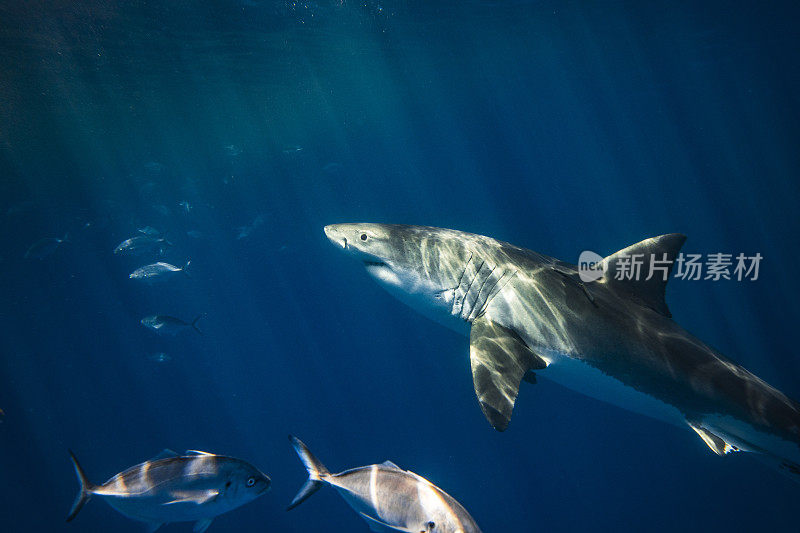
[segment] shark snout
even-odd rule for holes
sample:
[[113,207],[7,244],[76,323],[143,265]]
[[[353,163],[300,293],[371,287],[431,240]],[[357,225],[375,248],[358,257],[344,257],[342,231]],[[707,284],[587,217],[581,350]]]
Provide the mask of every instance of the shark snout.
[[336,225],[328,225],[324,227],[324,231],[329,240],[333,243],[339,246],[344,249],[348,248],[347,247],[347,240],[337,227]]

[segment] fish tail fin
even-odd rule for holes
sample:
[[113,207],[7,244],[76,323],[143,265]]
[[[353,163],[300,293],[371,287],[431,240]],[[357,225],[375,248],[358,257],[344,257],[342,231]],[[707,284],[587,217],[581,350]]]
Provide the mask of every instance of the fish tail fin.
[[192,321],[191,326],[198,334],[203,335],[203,331],[197,326],[197,322],[204,316],[204,314],[200,314]]
[[293,509],[314,494],[322,485],[324,478],[330,475],[328,470],[310,451],[304,443],[294,436],[290,434],[289,439],[308,472],[309,478],[299,491],[286,510]]
[[76,498],[66,519],[67,522],[73,520],[78,513],[90,498],[95,486],[89,482],[83,470],[73,452],[70,449],[69,453],[77,476],[80,483],[80,491]]
[[186,276],[190,278],[192,277],[188,270],[189,267],[191,263],[191,260],[187,260],[185,264],[181,270]]

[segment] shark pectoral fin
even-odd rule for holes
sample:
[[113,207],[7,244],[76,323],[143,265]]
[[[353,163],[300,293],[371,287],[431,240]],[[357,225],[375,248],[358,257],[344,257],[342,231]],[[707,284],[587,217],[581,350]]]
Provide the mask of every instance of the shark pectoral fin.
[[723,456],[729,453],[739,451],[739,448],[727,442],[722,438],[716,435],[707,429],[697,424],[686,421],[689,425],[703,440],[713,452],[720,456]]
[[163,524],[164,523],[156,522],[150,522],[146,523],[145,528],[146,533],[152,533],[158,530]]
[[545,368],[548,363],[532,351],[517,333],[488,319],[484,315],[474,320],[470,335],[470,359],[475,391],[485,416],[496,430],[504,431],[509,423],[521,381],[529,370]]
[[369,527],[370,531],[378,533],[386,533],[395,531],[399,531],[399,529],[394,527],[368,515],[362,512],[359,512],[360,516],[366,521]]
[[206,519],[201,519],[196,522],[193,527],[193,533],[204,533],[210,526],[214,518],[204,518]]

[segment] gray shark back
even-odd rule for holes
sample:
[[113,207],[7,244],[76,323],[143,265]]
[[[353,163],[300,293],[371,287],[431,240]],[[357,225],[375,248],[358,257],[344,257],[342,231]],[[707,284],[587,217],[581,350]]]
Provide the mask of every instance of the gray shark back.
[[[464,327],[470,334],[470,358],[476,394],[486,417],[498,431],[507,429],[521,381],[535,382],[533,371],[593,397],[680,425],[689,425],[716,454],[742,450],[760,452],[773,459],[781,469],[800,479],[800,405],[673,323],[664,298],[666,281],[685,237],[677,233],[644,240],[602,260],[593,278],[585,282],[576,266],[489,237],[430,227],[376,224],[339,224],[324,228],[329,240],[365,263],[369,273],[388,290],[427,315],[436,314]],[[629,279],[616,275],[628,257],[641,256],[641,278]],[[669,264],[662,278],[655,268],[659,265]]]

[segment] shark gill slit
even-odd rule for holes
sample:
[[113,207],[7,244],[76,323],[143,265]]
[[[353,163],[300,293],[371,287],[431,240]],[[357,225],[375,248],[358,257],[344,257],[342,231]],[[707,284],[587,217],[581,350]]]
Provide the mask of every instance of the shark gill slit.
[[[490,290],[486,293],[486,297],[484,301],[478,309],[476,313],[474,307],[470,315],[469,319],[473,321],[483,314],[493,298],[501,291],[495,291],[495,290],[506,275],[507,271],[503,270],[500,275],[492,286]],[[494,273],[494,270],[491,272]]]
[[484,288],[486,287],[488,281],[492,278],[494,273],[497,269],[497,265],[493,267],[489,267],[489,272],[483,280],[477,292],[469,313],[465,320],[470,321],[475,319],[474,315],[477,309],[478,313],[485,306],[485,301],[491,292],[484,292]]
[[473,255],[474,254],[470,253],[470,257],[466,263],[456,286],[455,285],[453,300],[453,305],[451,309],[451,316],[459,316],[461,312],[456,313],[456,305],[463,301],[463,298],[460,300],[458,296],[459,290],[461,288],[461,284],[468,268],[472,261]]
[[[464,308],[467,302],[467,298],[469,297],[472,287],[475,281],[478,277],[486,261],[482,261],[480,265],[476,270],[475,275],[471,277],[470,283],[465,292],[459,315],[466,320],[466,317],[464,317]],[[469,311],[466,316],[469,317]]]

